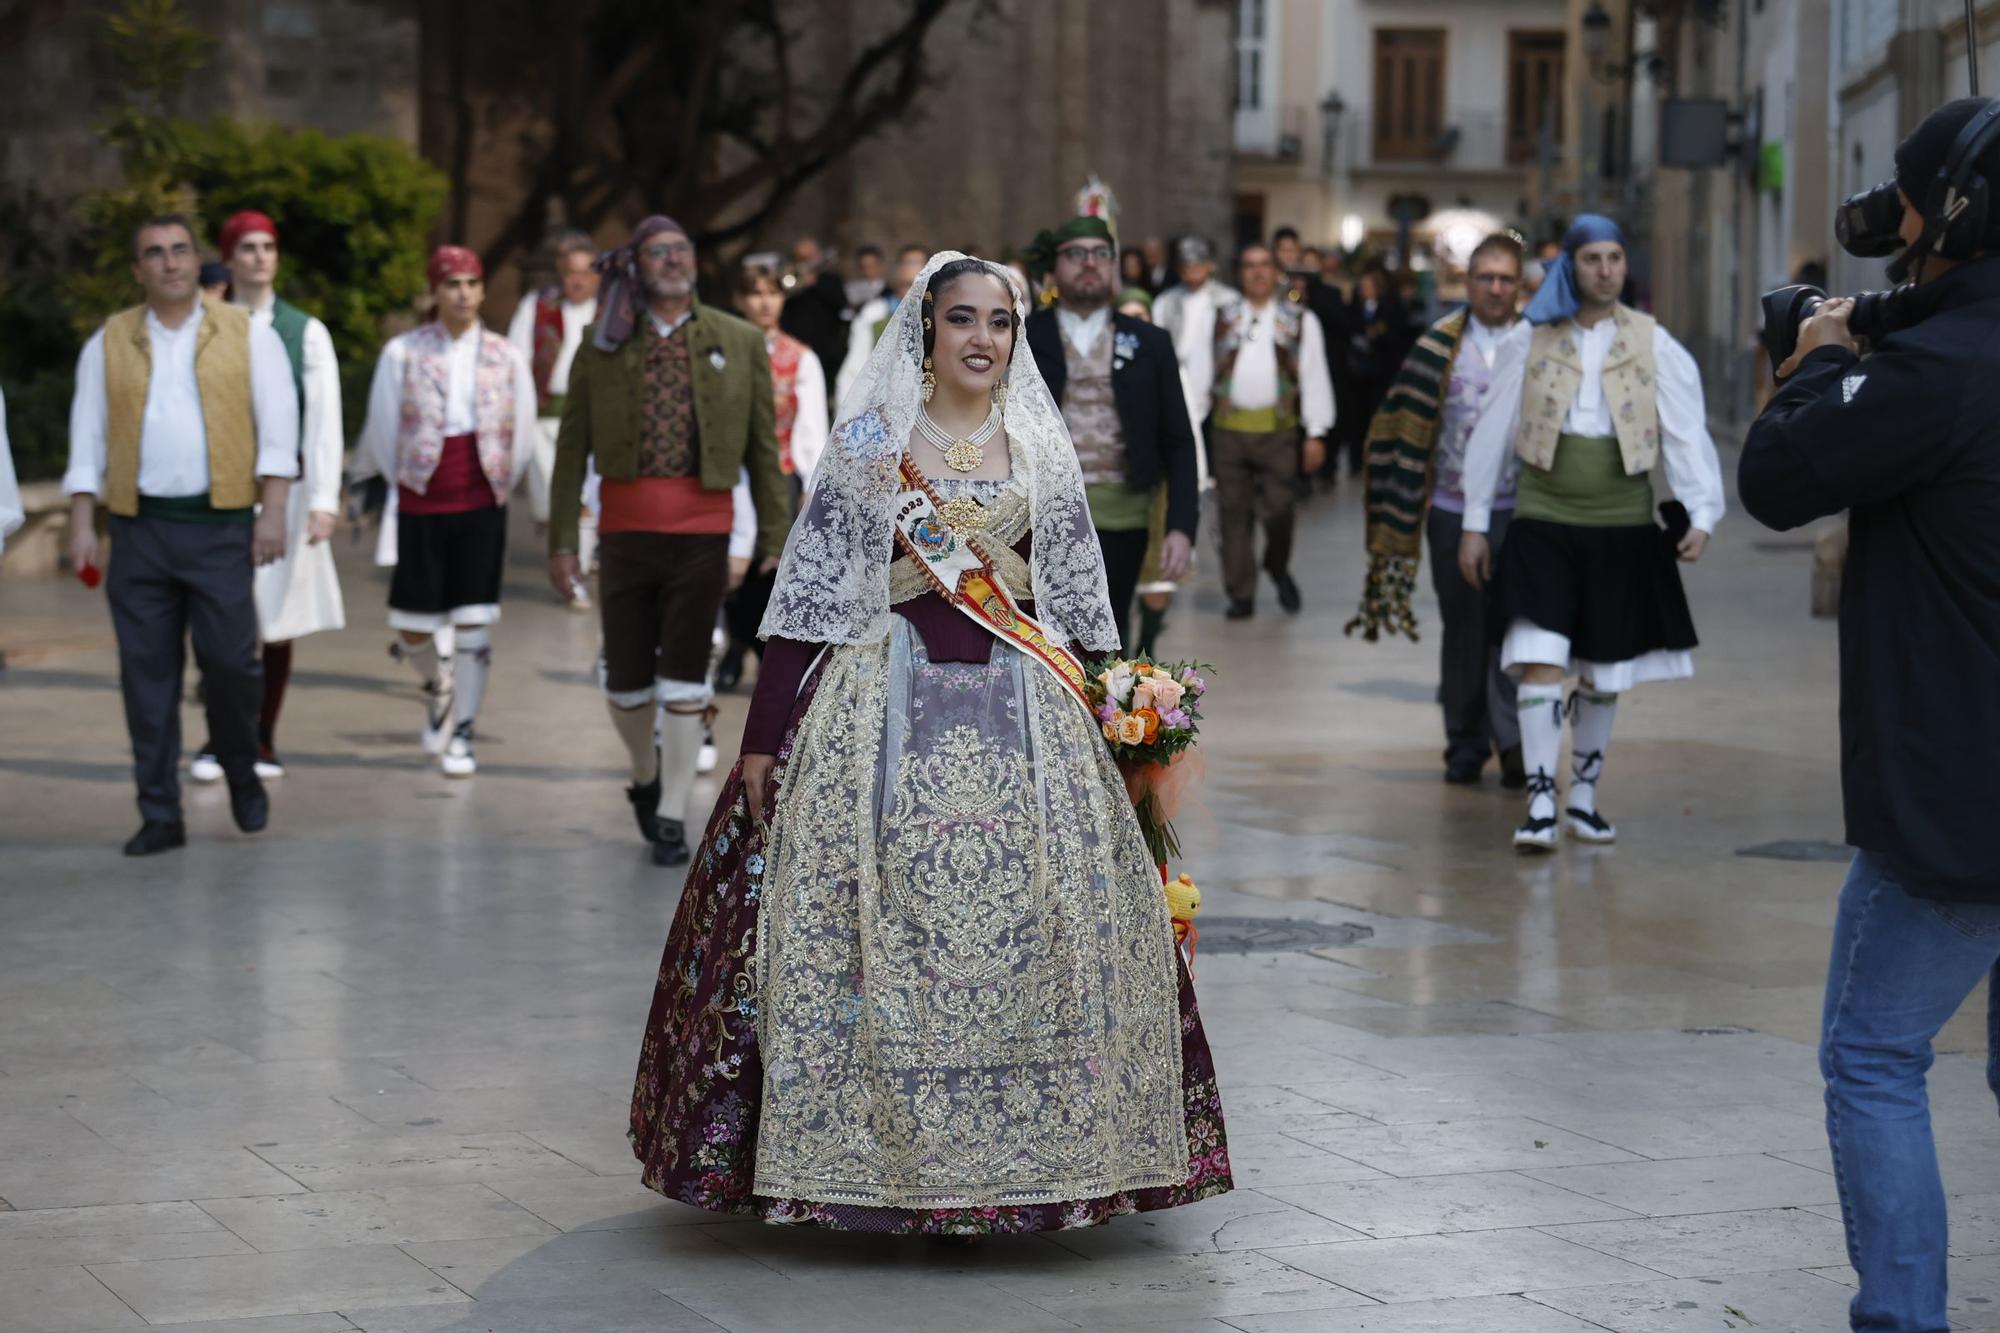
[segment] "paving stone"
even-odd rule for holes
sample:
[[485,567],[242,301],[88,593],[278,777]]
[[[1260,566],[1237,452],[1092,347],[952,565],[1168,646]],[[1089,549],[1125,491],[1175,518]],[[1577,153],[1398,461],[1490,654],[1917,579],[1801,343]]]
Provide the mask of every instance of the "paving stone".
[[519,1134],[448,1134],[413,1131],[402,1133],[382,1131],[362,1137],[317,1143],[276,1144],[255,1149],[259,1156],[314,1191],[361,1190],[432,1183],[448,1183],[520,1177],[535,1174],[576,1176],[588,1173],[573,1162]]
[[1839,1201],[1832,1177],[1770,1156],[1745,1155],[1568,1167],[1524,1172],[1529,1176],[1646,1216],[1663,1216],[1765,1208],[1802,1207]]
[[152,1203],[0,1212],[0,1271],[155,1258],[173,1258],[250,1252],[250,1247],[198,1208],[189,1203]]
[[1742,1272],[1769,1271],[1774,1264],[1808,1270],[1845,1261],[1845,1228],[1838,1222],[1808,1211],[1792,1208],[1543,1227],[1546,1233],[1680,1277],[1708,1277]]
[[1740,1274],[1721,1278],[1668,1279],[1528,1293],[1531,1299],[1621,1333],[1721,1333],[1731,1328],[1754,1329],[1759,1333],[1824,1333],[1847,1326],[1850,1290],[1809,1273],[1789,1271]]
[[1268,1189],[1271,1196],[1325,1217],[1374,1239],[1632,1218],[1631,1212],[1515,1173],[1501,1172],[1352,1182]]
[[482,1185],[433,1185],[205,1201],[199,1207],[262,1252],[309,1249],[348,1244],[395,1244],[517,1236],[551,1236],[557,1229]]
[[1653,1275],[1645,1268],[1533,1230],[1507,1230],[1351,1242],[1347,1244],[1304,1247],[1281,1252],[1285,1263],[1381,1302],[1415,1301],[1500,1294],[1638,1280]]
[[0,1277],[0,1333],[81,1333],[145,1327],[147,1322],[83,1267],[55,1265],[6,1273]]
[[1509,1295],[1374,1305],[1336,1310],[1235,1317],[1228,1322],[1242,1333],[1581,1333],[1601,1327],[1518,1296]]
[[1522,1117],[1501,1118],[1311,1130],[1293,1135],[1313,1146],[1395,1176],[1437,1175],[1511,1170],[1633,1160],[1633,1153]]
[[273,1254],[101,1264],[87,1270],[150,1323],[178,1323],[271,1315],[350,1311],[376,1306],[465,1303],[470,1298],[428,1268],[392,1246],[352,1246]]

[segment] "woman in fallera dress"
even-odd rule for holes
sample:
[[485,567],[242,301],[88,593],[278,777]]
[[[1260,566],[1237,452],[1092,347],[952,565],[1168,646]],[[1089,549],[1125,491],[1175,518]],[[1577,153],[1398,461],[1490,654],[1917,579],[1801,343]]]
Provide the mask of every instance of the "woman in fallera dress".
[[1121,1213],[1176,1207],[1232,1188],[1215,1072],[1162,893],[1117,768],[1080,693],[1079,657],[1116,651],[1118,640],[1074,450],[1031,356],[1014,356],[1023,311],[1005,268],[951,252],[935,256],[906,295],[848,397],[782,561],[763,631],[768,644],[741,750],[693,864],[667,943],[636,1079],[630,1134],[650,1188],[692,1205],[787,1223],[881,1232],[974,1234],[1089,1227]]

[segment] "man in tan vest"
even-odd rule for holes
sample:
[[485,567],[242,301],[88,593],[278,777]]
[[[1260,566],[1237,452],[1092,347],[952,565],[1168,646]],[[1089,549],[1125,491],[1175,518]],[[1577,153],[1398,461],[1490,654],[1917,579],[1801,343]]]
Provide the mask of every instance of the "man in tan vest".
[[121,687],[134,754],[142,827],[125,845],[126,855],[145,855],[185,845],[178,775],[184,642],[190,633],[204,678],[210,736],[229,785],[234,820],[245,833],[264,828],[269,802],[254,769],[262,682],[252,571],[284,555],[289,481],[298,474],[299,407],[287,353],[277,334],[241,310],[202,297],[197,285],[200,265],[192,225],[178,213],[149,218],[135,231],[133,271],[147,302],[109,318],[79,354],[71,419],[71,456],[63,487],[72,500],[69,557],[78,572],[95,571],[99,547],[94,515],[100,499],[108,511],[112,546],[107,592],[120,653]]
[[[1486,535],[1509,447],[1521,462],[1516,509],[1497,567],[1502,667],[1520,680],[1517,698],[1528,799],[1527,819],[1512,838],[1520,851],[1553,851],[1559,836],[1555,767],[1565,713],[1573,719],[1571,780],[1564,809],[1569,834],[1588,843],[1612,843],[1617,835],[1596,801],[1619,693],[1640,682],[1691,677],[1696,636],[1676,564],[1697,561],[1726,507],[1720,469],[1708,429],[1698,368],[1686,350],[1650,317],[1619,302],[1627,274],[1624,235],[1611,219],[1587,214],[1576,219],[1523,321],[1509,333],[1496,357],[1486,407],[1466,446],[1460,570],[1475,589],[1497,575]],[[1665,528],[1654,521],[1651,470],[1661,462],[1675,502],[1661,507]],[[1562,682],[1574,672],[1580,685],[1565,706]]]

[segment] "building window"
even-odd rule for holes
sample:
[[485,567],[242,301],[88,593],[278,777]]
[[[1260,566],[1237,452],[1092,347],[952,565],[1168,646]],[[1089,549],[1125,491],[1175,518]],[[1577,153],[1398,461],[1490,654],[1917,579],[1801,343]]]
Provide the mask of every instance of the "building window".
[[1558,31],[1510,31],[1507,100],[1507,161],[1520,164],[1535,159],[1542,131],[1546,127],[1554,144],[1562,144],[1563,83],[1565,64],[1565,35]]
[[1373,143],[1375,159],[1385,161],[1426,159],[1433,156],[1444,129],[1445,32],[1440,29],[1378,29],[1375,34]]
[[1236,46],[1236,110],[1260,111],[1266,103],[1264,58],[1267,47],[1268,11],[1269,0],[1239,0],[1238,35]]

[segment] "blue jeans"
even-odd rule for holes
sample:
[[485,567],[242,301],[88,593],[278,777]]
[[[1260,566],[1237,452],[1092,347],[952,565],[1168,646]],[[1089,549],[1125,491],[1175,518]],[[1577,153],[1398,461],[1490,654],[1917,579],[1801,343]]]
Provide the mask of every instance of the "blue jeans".
[[[2000,904],[1952,903],[1915,898],[1906,893],[1880,858],[1862,851],[1854,860],[1839,902],[1824,1008],[1820,1062],[1825,1079],[1828,1131],[1844,1219],[1848,1252],[1861,1284],[1849,1310],[1853,1330],[1941,1333],[1949,1327],[1946,1317],[1947,1207],[1933,1143],[1925,1078],[1933,1060],[1932,1039],[2000,958]],[[1990,983],[1988,1082],[2000,1092],[2000,1012]]]

